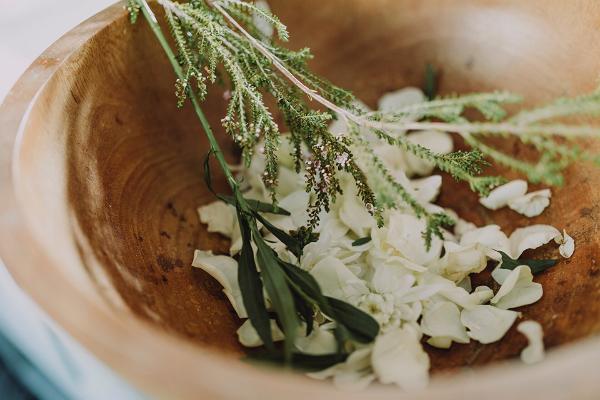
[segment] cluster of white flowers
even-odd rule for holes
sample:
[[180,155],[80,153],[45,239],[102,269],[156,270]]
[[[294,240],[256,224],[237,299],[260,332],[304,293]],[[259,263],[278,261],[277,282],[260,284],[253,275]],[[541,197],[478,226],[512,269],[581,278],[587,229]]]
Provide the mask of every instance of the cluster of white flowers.
[[[382,144],[374,148],[400,183],[406,186],[429,212],[447,212],[458,222],[452,231],[445,232],[444,239],[434,237],[428,250],[422,235],[426,223],[414,215],[409,207],[385,212],[383,227],[379,228],[358,197],[352,178],[343,180],[344,192],[328,213],[322,213],[318,240],[307,245],[299,261],[267,231],[264,236],[281,258],[298,264],[313,275],[326,295],[348,302],[372,315],[380,323],[380,334],[372,344],[358,346],[345,362],[310,376],[317,378],[332,378],[336,385],[346,388],[363,388],[371,382],[393,383],[408,390],[425,386],[429,377],[429,358],[422,345],[424,340],[431,346],[447,349],[454,343],[468,343],[473,340],[486,344],[499,341],[521,315],[513,309],[537,302],[543,295],[541,284],[534,282],[530,267],[522,265],[510,270],[497,266],[492,275],[501,288],[495,293],[487,286],[471,287],[470,275],[484,271],[489,260],[502,261],[497,249],[517,260],[525,250],[536,248],[555,240],[563,257],[570,257],[574,250],[574,241],[570,236],[549,225],[534,225],[518,229],[508,236],[496,225],[478,227],[461,219],[453,211],[434,204],[442,183],[440,175],[431,175],[433,166],[393,146]],[[280,184],[278,191],[281,206],[291,212],[291,216],[265,215],[271,223],[285,230],[296,229],[306,223],[310,195],[306,193],[302,177],[294,172],[289,143],[285,140],[279,154],[281,162]],[[527,216],[539,215],[549,203],[550,191],[544,190],[527,194],[527,182],[513,181],[493,191],[480,203],[491,209],[507,206]],[[193,264],[209,273],[223,285],[224,291],[240,318],[247,318],[237,281],[237,261],[233,258],[197,249]],[[199,208],[200,219],[210,230],[231,238],[230,256],[235,256],[241,249],[241,240],[234,208],[220,201]],[[336,352],[336,345],[331,323],[324,319],[307,338],[300,334],[296,346],[305,353],[324,354]],[[269,194],[260,178],[265,159],[258,151],[251,166],[240,170],[246,184],[245,197],[268,201]],[[517,328],[531,341],[521,356],[525,362],[537,362],[543,358],[542,330],[538,323],[526,321]],[[452,141],[449,135],[437,132],[415,132],[408,134],[410,139],[439,153],[452,152]],[[384,96],[379,104],[382,109],[423,101],[425,96],[417,89],[409,88]],[[261,346],[260,338],[248,320],[238,329],[239,341],[246,346]],[[273,321],[273,337],[280,341],[283,336]],[[359,245],[355,241],[366,236],[372,240]]]

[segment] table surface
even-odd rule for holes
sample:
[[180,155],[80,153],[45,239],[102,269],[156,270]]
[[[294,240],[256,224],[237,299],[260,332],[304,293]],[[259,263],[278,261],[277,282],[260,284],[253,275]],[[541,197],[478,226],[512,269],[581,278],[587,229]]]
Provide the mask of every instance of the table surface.
[[[15,399],[124,399],[142,399],[142,395],[132,388],[96,359],[59,327],[19,288],[0,260],[0,304],[9,306],[0,307],[0,398]],[[53,42],[76,25],[116,1],[114,0],[0,0],[0,102],[9,92],[11,87],[30,64]]]

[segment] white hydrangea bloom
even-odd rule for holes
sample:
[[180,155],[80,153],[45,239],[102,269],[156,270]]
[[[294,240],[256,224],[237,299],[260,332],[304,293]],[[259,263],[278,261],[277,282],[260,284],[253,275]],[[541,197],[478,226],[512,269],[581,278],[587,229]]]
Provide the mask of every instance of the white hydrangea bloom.
[[428,381],[429,361],[429,357],[424,351],[420,342],[420,334],[411,326],[407,325],[406,327],[389,331],[378,336],[373,347],[371,358],[373,371],[380,382],[385,384],[394,383],[404,389],[409,390],[419,389],[425,387]]
[[519,313],[513,311],[501,309],[490,305],[480,305],[472,308],[462,310],[461,315],[461,321],[468,330],[468,335],[473,339],[485,344],[496,342],[502,338],[514,323]]
[[533,276],[530,267],[522,264],[510,272],[503,282],[499,290],[490,302],[498,308],[507,309],[515,308],[531,304],[537,301],[542,297],[543,293],[542,285],[533,281]]
[[566,230],[563,230],[563,234],[558,236],[554,239],[556,243],[560,245],[559,250],[560,255],[564,258],[570,258],[573,254],[575,250],[575,242],[573,238],[568,234],[567,234]]
[[543,330],[541,325],[535,321],[524,321],[517,326],[517,330],[524,335],[525,335],[528,341],[528,346],[521,351],[520,358],[526,364],[533,364],[541,362],[545,358],[545,353],[543,339]]
[[514,180],[512,181],[500,186],[491,191],[487,197],[480,198],[480,203],[487,208],[493,210],[497,210],[509,204],[509,201],[522,196],[526,194],[528,187],[527,181],[521,180]]
[[509,200],[508,203],[509,208],[527,217],[532,217],[540,215],[550,204],[551,193],[550,189],[545,189],[543,190],[535,191]]
[[238,264],[236,260],[227,256],[215,255],[210,251],[206,251],[196,250],[194,254],[192,265],[203,270],[209,274],[223,286],[223,292],[227,297],[240,318],[247,318],[247,314],[244,306],[240,288],[238,282]]

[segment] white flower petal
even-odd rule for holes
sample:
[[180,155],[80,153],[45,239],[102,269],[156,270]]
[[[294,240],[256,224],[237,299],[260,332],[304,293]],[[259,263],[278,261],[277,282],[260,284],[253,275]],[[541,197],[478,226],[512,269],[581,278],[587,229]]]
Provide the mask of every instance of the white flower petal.
[[303,353],[314,355],[319,355],[335,353],[337,349],[337,342],[335,337],[331,330],[323,328],[322,326],[315,326],[313,330],[309,336],[302,336],[305,332],[305,328],[304,326],[300,328],[302,332],[301,334],[297,336],[295,343],[296,347]]
[[247,314],[244,306],[240,288],[238,282],[238,264],[236,260],[230,257],[219,255],[213,255],[211,251],[195,250],[194,257],[192,264],[195,267],[200,268],[209,274],[219,282],[223,287],[223,292],[228,298],[236,312],[240,318],[247,318]]
[[492,277],[498,284],[502,285],[508,277],[512,271],[508,269],[501,268],[501,265],[498,265],[491,273]]
[[346,185],[341,201],[341,205],[338,211],[339,219],[351,230],[359,237],[365,237],[373,226],[376,226],[375,222],[373,218],[366,209],[363,203],[356,193],[356,189],[354,185]]
[[420,342],[419,335],[413,328],[408,325],[401,329],[392,330],[378,336],[375,342],[371,358],[373,370],[379,381],[385,384],[394,383],[406,390],[419,389],[425,387],[428,381],[429,361],[428,355],[424,351]]
[[427,341],[427,343],[433,347],[443,349],[449,349],[451,346],[453,341],[452,338],[446,337],[430,337]]
[[464,233],[461,237],[460,244],[464,246],[470,245],[478,243],[486,247],[489,250],[485,253],[489,257],[499,261],[501,258],[500,254],[495,250],[499,250],[508,254],[511,252],[510,247],[510,243],[508,237],[503,233],[498,225],[488,225],[483,227],[470,230]]
[[516,308],[534,303],[542,297],[543,291],[542,285],[533,281],[533,275],[530,268],[524,264],[511,271],[502,284],[498,292],[490,302],[499,308],[506,309]]
[[[437,154],[447,154],[453,151],[453,143],[452,138],[448,133],[436,131],[420,131],[406,135],[408,141],[422,146]],[[406,173],[408,176],[417,175],[423,176],[430,175],[434,168],[434,164],[428,161],[422,159],[411,153],[406,153],[406,159],[408,166]]]
[[398,211],[390,212],[386,242],[403,256],[411,261],[420,265],[426,265],[438,259],[442,247],[442,243],[440,239],[434,236],[428,251],[422,233],[426,228],[426,222],[412,215],[402,213]]
[[378,156],[390,173],[397,181],[405,186],[402,181],[408,181],[405,174],[409,169],[406,154],[402,149],[397,146],[396,145],[382,144],[375,145],[373,149],[374,153]]
[[404,107],[426,101],[426,97],[420,89],[415,87],[407,87],[396,91],[387,93],[379,99],[378,106],[379,111],[386,112],[394,112]]
[[571,236],[567,234],[566,230],[563,230],[563,235],[555,238],[555,241],[560,244],[559,248],[559,252],[563,258],[570,258],[573,254],[575,250],[575,241]]
[[[246,347],[258,347],[263,345],[263,343],[255,329],[252,324],[248,318],[240,327],[237,331],[238,339],[241,344]],[[270,320],[271,332],[273,341],[280,341],[284,339],[284,334],[279,328],[275,320]]]
[[279,201],[279,206],[292,214],[288,216],[280,215],[276,215],[268,214],[267,219],[274,225],[286,231],[294,230],[306,224],[309,218],[307,211],[310,199],[310,195],[303,189],[291,193]]
[[306,374],[315,379],[324,379],[333,378],[334,385],[340,389],[352,391],[363,390],[375,379],[371,366],[371,360],[372,346],[368,346],[357,350],[350,354],[346,361],[335,365],[322,371]]
[[208,232],[217,232],[231,238],[234,228],[236,217],[234,208],[221,201],[215,201],[215,202],[199,207],[198,210],[199,218],[201,222],[208,225]]
[[416,192],[415,196],[420,202],[427,203],[434,201],[440,193],[442,182],[442,177],[439,175],[433,175],[428,177],[419,179],[412,180],[411,184],[413,188]]
[[525,250],[538,248],[554,239],[555,237],[560,235],[560,232],[554,227],[547,225],[543,225],[533,225],[523,228],[516,229],[511,235],[509,239],[511,252],[510,251],[510,256],[515,259],[518,259]]
[[[268,21],[258,13],[255,12],[253,15],[253,22],[258,31],[263,34],[267,38],[272,38],[274,34],[274,28],[270,22]],[[270,12],[270,8],[268,2],[264,0],[257,0],[254,5],[261,10],[266,12]]]
[[535,191],[509,200],[508,203],[509,208],[527,217],[534,217],[539,215],[550,205],[551,192],[548,188],[543,190]]
[[528,187],[527,182],[523,180],[514,180],[492,190],[487,197],[480,198],[480,203],[487,208],[492,210],[496,210],[507,205],[509,201],[526,194]]
[[481,305],[468,309],[464,309],[461,313],[461,321],[465,327],[469,330],[468,335],[473,339],[485,344],[495,342],[501,339],[511,327],[519,314],[516,312],[502,309],[488,305]]
[[459,309],[454,303],[447,301],[434,302],[434,304],[425,308],[421,322],[421,328],[424,334],[434,337],[447,337],[458,343],[468,343],[470,340],[464,327],[461,322]]
[[403,268],[392,264],[382,264],[376,268],[371,281],[372,287],[379,293],[394,293],[400,291],[404,292],[405,291],[412,287],[416,280],[414,276],[410,272]]
[[440,295],[448,299],[462,308],[471,308],[488,302],[494,295],[492,290],[486,286],[478,286],[473,293],[468,293],[465,289],[458,287],[451,287],[445,288],[440,291]]
[[368,289],[365,282],[356,276],[339,260],[333,257],[326,257],[319,262],[310,272],[317,281],[322,290],[323,294],[342,300],[347,301],[354,304],[360,296],[369,293]]
[[545,353],[543,339],[543,331],[542,327],[538,322],[532,321],[524,321],[517,326],[517,330],[524,335],[525,335],[528,341],[528,346],[524,349],[522,351],[520,355],[521,360],[526,364],[533,364],[541,362],[545,358]]
[[477,243],[466,246],[462,246],[448,241],[443,243],[446,253],[442,259],[438,263],[437,269],[442,276],[455,282],[459,282],[472,273],[477,273],[483,271],[487,265],[486,248]]

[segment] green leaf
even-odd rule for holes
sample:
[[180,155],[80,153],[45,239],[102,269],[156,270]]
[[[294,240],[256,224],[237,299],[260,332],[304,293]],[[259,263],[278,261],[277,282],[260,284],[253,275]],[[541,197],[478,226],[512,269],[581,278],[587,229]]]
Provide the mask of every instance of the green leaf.
[[[210,157],[214,154],[214,150],[211,148],[207,154],[204,161],[204,180],[208,189],[214,194],[218,196],[214,190],[213,189],[212,185],[212,181],[210,165]],[[231,204],[234,205],[235,207],[235,204]]]
[[290,235],[284,231],[278,228],[272,224],[257,212],[252,213],[264,226],[268,230],[276,237],[299,259],[302,254],[303,247],[299,240]]
[[267,349],[274,351],[269,314],[266,308],[263,290],[263,284],[256,266],[253,252],[251,244],[251,234],[249,225],[243,214],[238,210],[238,217],[242,239],[243,243],[238,264],[238,281],[240,288],[244,305],[250,320],[253,326]]
[[[286,274],[288,279],[288,282],[297,296],[304,300],[309,307],[311,313],[309,318],[303,315],[306,322],[310,319],[311,325],[307,327],[307,335],[309,335],[312,330],[312,324],[314,312],[310,304],[314,304],[324,312],[330,311],[330,307],[317,282],[311,274],[292,264],[287,263],[280,259],[279,262]],[[299,313],[303,314],[301,309]]]
[[[291,215],[291,213],[283,208],[276,205],[252,199],[244,199],[245,201],[253,211],[287,216]],[[222,200],[227,203],[235,206],[235,200],[234,196],[222,195],[217,196]]]
[[359,309],[343,301],[330,297],[326,297],[327,300],[333,311],[335,320],[346,327],[355,340],[363,343],[367,343],[373,341],[379,333],[379,324],[370,315]]
[[370,242],[372,240],[370,236],[366,236],[358,239],[352,242],[352,246],[360,246]]
[[[319,355],[312,355],[300,353],[293,353],[289,362],[293,366],[298,369],[308,372],[315,371],[319,371],[330,367],[339,363],[344,362],[347,358],[349,354],[342,354],[338,353]],[[285,364],[285,359],[281,353],[276,353],[261,351],[255,351],[250,353],[247,359],[251,361],[265,362],[270,364],[281,365]]]
[[306,324],[306,337],[312,333],[314,326],[314,310],[308,301],[307,301],[298,293],[294,292],[293,294],[296,308],[298,312],[302,317]]
[[502,251],[496,250],[501,254],[502,260],[501,267],[502,269],[513,270],[517,267],[521,265],[525,265],[529,266],[533,274],[538,274],[556,265],[558,260],[549,259],[547,260],[523,259],[514,259],[512,258]]
[[257,248],[257,259],[261,269],[264,285],[268,294],[274,309],[282,326],[285,335],[284,346],[284,354],[286,359],[290,359],[295,341],[296,332],[297,328],[300,324],[298,319],[293,295],[287,282],[285,273],[279,264],[277,256],[261,237],[257,227],[253,226],[253,238]]
[[433,66],[432,64],[428,63],[426,66],[425,72],[424,93],[429,100],[433,100],[437,96],[438,72]]

